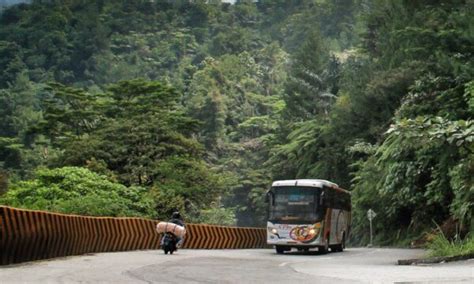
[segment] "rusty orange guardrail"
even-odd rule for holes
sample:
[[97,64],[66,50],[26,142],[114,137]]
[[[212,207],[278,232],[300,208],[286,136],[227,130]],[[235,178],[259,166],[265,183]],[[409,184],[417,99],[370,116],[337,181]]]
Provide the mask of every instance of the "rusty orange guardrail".
[[[0,265],[43,259],[89,253],[152,249],[159,249],[160,235],[154,230],[158,221],[139,218],[127,218],[95,217],[61,214],[42,211],[19,209],[0,205]],[[194,249],[227,249],[260,248],[266,247],[266,230],[261,228],[251,228],[231,227],[197,224],[188,224],[183,248]]]

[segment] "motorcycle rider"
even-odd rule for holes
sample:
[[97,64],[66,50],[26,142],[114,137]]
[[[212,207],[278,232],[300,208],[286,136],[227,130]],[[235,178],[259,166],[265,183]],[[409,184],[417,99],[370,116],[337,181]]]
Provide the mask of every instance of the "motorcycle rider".
[[[185,227],[185,225],[180,213],[178,211],[174,211],[176,212],[173,212],[170,221],[169,219],[169,223],[173,223],[180,226]],[[180,248],[184,240],[184,238],[181,238],[177,236],[176,237],[177,245],[176,243],[177,248]]]
[[174,211],[176,212],[173,212],[170,220],[168,221],[171,223],[173,223],[183,227],[185,226],[184,223],[183,219],[182,219],[181,215],[178,211]]

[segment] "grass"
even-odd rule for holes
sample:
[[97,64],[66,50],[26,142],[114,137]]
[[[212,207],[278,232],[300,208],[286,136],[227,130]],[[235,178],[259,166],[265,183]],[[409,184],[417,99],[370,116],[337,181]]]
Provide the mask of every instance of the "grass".
[[434,257],[453,256],[457,256],[469,254],[474,254],[474,237],[470,236],[466,236],[463,240],[458,239],[450,240],[446,238],[443,234],[439,234],[434,237],[434,239],[428,244],[429,256]]

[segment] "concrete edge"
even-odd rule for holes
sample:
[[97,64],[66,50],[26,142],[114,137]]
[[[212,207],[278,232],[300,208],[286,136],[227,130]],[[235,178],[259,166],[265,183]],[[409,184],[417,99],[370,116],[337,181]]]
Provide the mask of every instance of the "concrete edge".
[[434,257],[428,258],[414,259],[398,260],[398,265],[409,265],[426,264],[430,264],[446,262],[450,262],[457,261],[466,260],[474,258],[474,253],[470,253],[470,254],[461,255],[445,257]]

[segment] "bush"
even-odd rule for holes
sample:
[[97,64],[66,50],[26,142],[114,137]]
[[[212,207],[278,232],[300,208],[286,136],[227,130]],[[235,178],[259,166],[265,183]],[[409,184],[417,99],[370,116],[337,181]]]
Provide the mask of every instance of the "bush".
[[127,187],[121,184],[115,183],[110,181],[105,177],[92,172],[85,168],[73,167],[65,167],[53,169],[40,169],[36,171],[36,178],[28,181],[21,181],[11,185],[11,189],[0,199],[0,204],[30,209],[45,210],[63,213],[97,216],[145,216],[149,217],[153,215],[153,203],[151,199],[148,195],[146,189],[139,187]]
[[434,239],[428,245],[429,255],[434,257],[445,256],[456,256],[470,254],[474,254],[474,238],[469,236],[462,240],[459,238],[455,238],[454,240],[450,240],[445,237],[441,232],[440,234],[436,235]]
[[235,208],[226,208],[214,206],[213,207],[201,211],[200,214],[199,223],[212,224],[210,225],[232,226],[236,225]]

